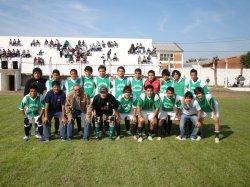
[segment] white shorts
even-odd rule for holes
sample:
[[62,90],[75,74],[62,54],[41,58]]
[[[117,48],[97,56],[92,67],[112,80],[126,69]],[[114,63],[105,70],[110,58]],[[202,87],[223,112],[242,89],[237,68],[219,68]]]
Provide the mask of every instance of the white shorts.
[[158,116],[159,120],[163,119],[163,120],[167,118],[167,116],[170,116],[170,120],[174,120],[176,113],[175,111],[168,112],[164,111],[161,111]]
[[[219,106],[217,101],[215,101],[215,109],[217,118],[219,118]],[[201,115],[202,118],[208,117],[208,115],[209,113],[212,119],[213,117],[213,112],[207,113],[203,111]]]
[[39,124],[39,122],[37,121],[39,117],[40,116],[36,116],[32,117],[28,115],[27,116],[28,119],[30,124],[32,124],[34,121],[34,123]]
[[152,111],[148,111],[144,110],[146,111],[141,111],[141,113],[144,119],[146,119],[147,116],[148,120],[151,120],[153,118],[154,112]]
[[132,120],[133,116],[133,112],[129,112],[131,113],[120,113],[120,116],[121,120],[125,120],[125,118],[130,119],[128,120]]

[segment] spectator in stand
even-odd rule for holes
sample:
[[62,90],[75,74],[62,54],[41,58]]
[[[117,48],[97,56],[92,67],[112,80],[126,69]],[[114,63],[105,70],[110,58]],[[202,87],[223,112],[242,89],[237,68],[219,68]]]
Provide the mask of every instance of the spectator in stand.
[[48,40],[46,39],[44,43],[44,46],[48,46]]
[[17,56],[15,57],[20,57],[20,52],[17,48],[16,53]]
[[12,43],[12,46],[16,46],[16,43],[17,45],[15,38]]
[[37,64],[38,62],[38,60],[36,56],[34,59],[34,64]]
[[27,51],[23,50],[21,56],[25,58],[26,56],[26,52]]
[[40,43],[37,39],[35,45],[40,47]]
[[9,45],[12,46],[12,39],[9,40]]
[[105,48],[106,48],[106,44],[102,39],[102,47]]
[[117,47],[118,49],[118,44],[115,40],[114,42],[114,47]]
[[139,54],[138,59],[138,64],[141,64],[141,56]]
[[119,61],[118,57],[117,57],[116,53],[114,53],[113,60],[114,61]]
[[145,56],[143,56],[142,64],[143,62],[143,64],[147,64],[147,61]]
[[21,46],[21,42],[18,38],[17,45],[17,46]]
[[51,38],[50,43],[50,47],[52,48],[54,44],[53,40]]
[[151,62],[151,58],[149,54],[147,58],[147,63],[150,64]]
[[30,58],[31,57],[29,49],[28,51],[27,49],[26,58]]
[[110,57],[111,55],[111,48],[107,53],[107,61],[111,59]]
[[31,47],[34,46],[35,48],[35,40],[33,40],[30,45]]
[[40,50],[38,54],[38,55],[42,56],[44,52],[41,50]]

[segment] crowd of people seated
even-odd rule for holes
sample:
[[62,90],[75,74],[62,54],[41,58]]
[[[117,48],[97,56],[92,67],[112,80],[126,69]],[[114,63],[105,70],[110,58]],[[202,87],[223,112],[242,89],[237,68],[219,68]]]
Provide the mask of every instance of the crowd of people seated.
[[36,47],[38,46],[39,48],[41,44],[39,41],[34,39],[31,43],[30,46],[33,47],[31,46]]
[[153,57],[157,57],[156,49],[155,47],[152,51],[148,48],[146,52],[146,55],[151,55]]
[[10,39],[9,41],[9,45],[12,46],[22,46],[20,39],[19,38],[16,42],[16,39],[12,39],[14,40]]
[[136,46],[135,47],[134,43],[132,43],[130,49],[128,50],[128,54],[145,54],[146,51],[144,46],[140,43],[139,45],[138,42]]
[[21,54],[20,52],[17,48],[16,51],[14,48],[12,51],[9,49],[6,51],[5,49],[1,50],[0,48],[0,55],[1,59],[9,59],[17,57],[29,58],[31,57],[30,52],[29,50],[25,51],[27,50],[23,50]]
[[148,57],[146,58],[145,54],[141,60],[141,56],[139,54],[138,59],[138,64],[151,64],[152,63],[151,58],[151,57],[150,55],[146,56]]
[[34,60],[34,64],[37,65],[44,65],[45,63],[43,58],[39,57],[35,57]]

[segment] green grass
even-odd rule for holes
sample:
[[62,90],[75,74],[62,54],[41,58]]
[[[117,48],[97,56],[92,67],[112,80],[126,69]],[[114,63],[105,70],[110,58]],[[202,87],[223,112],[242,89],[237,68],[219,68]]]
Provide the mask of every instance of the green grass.
[[164,138],[159,142],[155,141],[151,142],[147,141],[140,143],[134,142],[131,137],[127,137],[123,138],[119,141],[112,142],[105,138],[98,142],[94,140],[88,142],[84,142],[80,139],[75,139],[71,142],[62,142],[58,140],[54,140],[48,143],[39,143],[33,136],[29,142],[23,142],[22,138],[24,135],[21,115],[19,114],[18,105],[22,96],[1,96],[0,99],[0,154],[0,186],[250,186],[250,179],[249,175],[250,171],[250,136],[249,117],[250,99],[249,95],[244,95],[238,98],[219,97],[222,137],[222,141],[218,144],[214,143],[213,125],[210,119],[206,120],[206,138],[199,142],[183,141],[176,140],[174,135]]

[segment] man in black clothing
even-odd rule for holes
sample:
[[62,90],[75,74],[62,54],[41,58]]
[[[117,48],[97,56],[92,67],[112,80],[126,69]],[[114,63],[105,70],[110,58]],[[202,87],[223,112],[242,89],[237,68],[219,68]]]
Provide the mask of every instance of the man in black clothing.
[[[118,110],[118,104],[114,96],[113,95],[108,93],[108,91],[107,87],[101,87],[100,90],[100,94],[96,95],[94,98],[92,103],[93,115],[95,119],[96,123],[95,130],[96,134],[96,138],[99,139],[99,135],[100,127],[103,121],[106,121],[109,126],[109,135],[110,139],[113,139],[114,131],[116,123],[117,120],[120,119],[119,113]],[[117,132],[117,136],[121,135],[120,134],[120,128],[117,124],[116,128]]]
[[42,76],[42,70],[39,68],[34,68],[33,71],[33,77],[26,82],[24,92],[24,96],[28,94],[29,93],[29,89],[30,85],[36,85],[38,88],[37,92],[43,95],[43,93],[46,89],[45,82],[46,84],[46,78],[45,80]]

